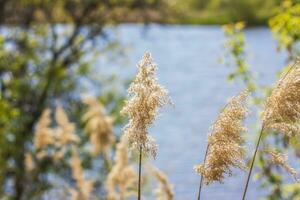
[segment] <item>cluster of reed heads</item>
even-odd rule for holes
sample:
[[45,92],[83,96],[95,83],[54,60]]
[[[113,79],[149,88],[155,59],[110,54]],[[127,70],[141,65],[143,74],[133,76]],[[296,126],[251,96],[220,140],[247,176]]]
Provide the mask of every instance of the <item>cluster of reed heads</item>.
[[[265,149],[259,149],[261,141],[269,130],[275,131],[290,138],[297,137],[300,133],[299,121],[300,117],[300,63],[298,59],[276,84],[271,94],[266,101],[262,119],[262,125],[249,167],[246,164],[245,134],[247,130],[244,123],[248,113],[247,101],[250,95],[248,91],[243,91],[228,101],[211,127],[203,163],[194,167],[195,172],[200,175],[200,181],[198,189],[198,199],[200,199],[203,184],[209,185],[215,182],[224,183],[226,177],[232,175],[233,168],[238,168],[248,173],[243,193],[241,197],[245,200],[249,182],[257,154],[261,152],[268,154],[272,163],[282,167],[297,181],[296,170],[287,164],[287,155],[283,154],[277,149],[269,147]],[[149,135],[149,128],[157,117],[159,108],[168,104],[172,104],[171,100],[166,89],[159,85],[156,76],[157,67],[153,62],[150,54],[146,53],[138,64],[138,73],[128,89],[129,94],[121,113],[129,118],[128,123],[124,128],[122,136],[117,144],[113,164],[110,168],[106,181],[106,200],[123,200],[130,197],[135,197],[139,200],[143,197],[142,192],[142,169],[144,158],[151,157],[156,158],[158,149],[155,139]],[[37,158],[51,157],[55,161],[61,160],[69,149],[71,153],[70,162],[71,169],[76,185],[68,188],[73,200],[85,200],[93,198],[93,182],[85,177],[80,153],[76,147],[80,142],[80,138],[75,134],[75,124],[70,121],[60,105],[55,111],[56,128],[51,127],[51,111],[47,108],[43,113],[36,127],[34,142]],[[104,107],[97,99],[90,97],[84,97],[83,101],[87,106],[87,111],[83,117],[86,127],[86,131],[90,139],[90,151],[93,156],[101,155],[109,166],[109,152],[116,140],[113,131],[114,118],[106,115]],[[160,200],[170,200],[174,199],[173,187],[163,173],[155,167],[151,167],[152,173],[159,183],[156,193],[156,198]],[[31,154],[26,154],[26,165],[29,171],[34,169],[34,162]],[[136,152],[138,156],[138,170],[136,170],[130,158]],[[52,150],[48,151],[50,146]]]

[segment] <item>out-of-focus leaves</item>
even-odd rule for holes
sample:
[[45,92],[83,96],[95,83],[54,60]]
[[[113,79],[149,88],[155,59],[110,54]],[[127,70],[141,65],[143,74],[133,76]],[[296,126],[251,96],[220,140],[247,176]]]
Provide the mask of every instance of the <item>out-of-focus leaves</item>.
[[227,39],[225,45],[226,52],[225,57],[223,60],[225,60],[225,65],[234,68],[234,71],[228,75],[228,80],[232,81],[238,79],[236,78],[240,78],[246,85],[247,89],[251,92],[255,92],[257,86],[256,85],[253,79],[253,75],[252,74],[248,68],[248,66],[245,60],[246,60],[245,41],[245,37],[243,33],[243,30],[245,26],[245,22],[236,22],[238,23],[234,23],[223,26],[223,30]]
[[[25,170],[25,152],[33,152],[33,136],[36,124],[44,108],[52,108],[59,104],[65,108],[72,122],[78,124],[76,133],[83,138],[79,146],[85,163],[83,167],[91,169],[94,165],[92,159],[86,152],[87,140],[86,135],[82,133],[80,119],[84,109],[80,97],[80,93],[89,92],[89,88],[81,87],[81,80],[90,81],[95,87],[100,100],[107,106],[109,111],[116,119],[117,124],[123,123],[123,118],[118,114],[124,99],[123,94],[112,89],[104,90],[102,86],[109,84],[92,81],[89,77],[93,59],[93,55],[104,49],[107,51],[117,47],[116,40],[106,37],[103,29],[105,25],[118,23],[121,18],[115,16],[119,9],[154,8],[159,6],[160,0],[146,1],[132,0],[128,1],[70,0],[54,0],[50,1],[32,0],[11,0],[6,2],[4,6],[0,8],[0,23],[8,26],[1,26],[0,45],[0,158],[0,197],[10,195],[12,199],[37,198],[52,186],[52,182],[47,178],[49,174],[64,179],[69,183],[72,179],[70,175],[70,169],[66,158],[56,163],[52,162],[47,158],[41,161],[35,160],[38,167],[30,173]],[[103,184],[98,184],[96,190],[103,191]],[[63,25],[52,22],[69,22]],[[69,157],[70,153],[66,151],[65,158]],[[101,157],[97,159],[101,166],[102,161]],[[103,182],[102,174],[98,181]],[[9,26],[13,23],[17,26]]]
[[269,25],[274,35],[278,42],[278,48],[281,49],[285,49],[289,52],[290,56],[290,59],[293,59],[299,55],[300,51],[300,26],[299,28],[300,20],[299,16],[300,14],[300,4],[298,3],[294,3],[289,0],[285,0],[287,1],[283,1],[282,6],[278,8],[277,13],[274,17],[269,20]]
[[[245,48],[246,42],[243,30],[244,24],[230,24],[223,27],[226,38],[226,42],[225,46],[226,50],[226,54],[224,59],[226,64],[231,67],[233,66],[235,70],[228,75],[228,79],[232,81],[237,80],[242,80],[247,88],[255,94],[252,102],[256,107],[258,116],[262,113],[265,101],[272,91],[272,87],[267,87],[256,84],[255,80],[247,63],[247,60]],[[278,40],[278,45],[289,53],[289,59],[294,59],[299,53],[299,38],[297,30],[300,25],[299,16],[299,4],[295,4],[290,1],[284,1],[284,3],[280,9],[278,15],[274,17],[270,20],[270,25],[271,29]],[[286,184],[283,177],[282,173],[278,167],[271,165],[267,157],[262,153],[260,151],[256,160],[257,172],[255,176],[255,179],[260,182],[261,187],[265,188],[269,191],[265,199],[274,200],[283,199],[283,195],[287,199],[295,199],[297,194],[299,193],[299,188],[295,187],[289,187],[285,189]],[[274,148],[281,149],[286,152],[290,149],[293,149],[296,155],[299,150],[299,142],[297,138],[289,141],[279,133],[269,131],[264,134],[260,147],[261,150],[271,145]],[[276,74],[279,75],[287,71],[291,66],[286,66]],[[298,28],[292,28],[297,26]]]

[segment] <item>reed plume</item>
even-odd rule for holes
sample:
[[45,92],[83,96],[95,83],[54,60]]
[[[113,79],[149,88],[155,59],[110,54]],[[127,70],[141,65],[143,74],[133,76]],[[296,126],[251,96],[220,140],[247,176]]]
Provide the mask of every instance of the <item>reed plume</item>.
[[[56,161],[60,160],[65,154],[67,150],[67,145],[78,143],[80,142],[80,138],[75,134],[75,123],[70,122],[65,112],[61,106],[57,106],[55,113],[55,120],[58,127],[50,128],[52,122],[51,117],[51,113],[50,109],[46,109],[42,114],[37,124],[34,139],[34,144],[35,148],[38,152],[37,153],[37,158],[41,159],[50,154],[51,157]],[[48,145],[52,145],[55,150],[50,152],[46,149]]]
[[137,181],[137,175],[135,172],[134,168],[129,164],[128,147],[127,139],[125,135],[122,135],[120,141],[117,145],[116,154],[114,159],[115,163],[112,168],[112,169],[108,175],[106,183],[107,193],[107,199],[110,200],[125,200],[125,199],[133,194],[132,190]]
[[72,152],[72,154],[70,160],[70,164],[72,172],[72,176],[73,178],[76,182],[77,190],[71,189],[70,191],[72,196],[72,200],[86,200],[90,199],[91,193],[93,189],[93,181],[90,181],[85,179],[83,170],[82,166],[82,162],[79,156],[77,151],[73,147]]
[[269,155],[270,155],[271,159],[271,163],[279,166],[283,168],[292,176],[294,180],[298,182],[297,173],[295,169],[290,166],[289,165],[287,162],[288,158],[287,154],[284,154],[277,151],[273,149],[268,149],[264,151]]
[[56,109],[55,114],[55,118],[57,125],[57,126],[54,130],[55,139],[53,144],[56,148],[54,152],[53,153],[52,157],[55,161],[59,161],[65,154],[67,150],[67,146],[70,145],[75,144],[80,142],[80,138],[76,135],[75,130],[75,124],[69,121],[68,117],[64,110],[60,105]]
[[60,146],[56,149],[55,150],[52,155],[52,159],[55,161],[58,161],[62,159],[66,153],[67,151],[67,147],[65,146]]
[[76,190],[72,188],[68,188],[68,190],[70,194],[71,198],[69,199],[74,200],[81,200],[81,194]]
[[129,117],[129,122],[125,128],[123,133],[127,135],[130,147],[138,149],[142,147],[144,153],[149,153],[155,158],[157,151],[154,139],[149,137],[148,132],[148,128],[154,121],[157,116],[157,112],[158,108],[170,102],[167,91],[163,87],[158,84],[156,79],[155,74],[157,67],[153,62],[150,53],[146,53],[143,58],[138,64],[138,73],[128,89],[129,97],[130,99],[126,101],[121,113]]
[[47,155],[47,153],[45,149],[47,146],[53,144],[54,140],[54,132],[52,128],[50,127],[52,122],[51,117],[51,113],[50,109],[45,109],[42,114],[40,118],[37,123],[35,132],[34,137],[34,146],[36,150],[38,150],[37,156],[40,160],[41,159]]
[[75,143],[79,143],[80,139],[75,133],[75,124],[69,121],[68,117],[65,112],[63,108],[60,106],[59,105],[56,109],[55,116],[56,122],[58,125],[55,132],[56,139],[55,143],[58,147],[63,146],[69,144]]
[[156,191],[156,199],[159,200],[173,200],[174,196],[173,189],[173,187],[169,182],[166,175],[162,172],[156,168],[152,168],[154,169],[152,170],[154,175],[158,181],[159,182],[159,186]]
[[31,171],[35,169],[35,164],[32,154],[27,152],[25,155],[25,165],[26,171],[30,172]]
[[195,166],[195,171],[204,177],[205,184],[210,184],[215,181],[223,182],[226,174],[231,175],[232,171],[231,170],[232,167],[236,167],[241,169],[245,169],[244,158],[244,154],[245,152],[243,147],[244,139],[242,133],[246,131],[245,127],[243,126],[243,122],[248,112],[248,111],[245,105],[245,102],[248,96],[248,92],[241,92],[240,94],[232,98],[224,109],[222,110],[217,119],[212,126],[210,135],[208,139],[208,151],[205,163]]
[[113,143],[114,142],[113,127],[114,118],[109,116],[106,116],[105,113],[104,106],[96,99],[92,97],[85,96],[84,98],[83,96],[83,101],[88,107],[86,112],[82,118],[82,119],[86,124],[85,129],[88,134],[89,134],[91,146],[91,151],[92,155],[96,156],[100,153],[107,154]]
[[42,114],[37,124],[35,134],[34,141],[34,145],[36,149],[40,149],[45,147],[50,144],[52,144],[54,139],[53,136],[53,131],[50,127],[51,123],[51,119],[50,117],[51,113],[50,109],[45,109]]
[[299,135],[300,131],[300,126],[299,122],[300,118],[300,71],[299,64],[300,60],[297,60],[294,66],[292,66],[289,72],[279,80],[275,88],[272,92],[270,96],[267,100],[263,117],[263,122],[265,129],[272,129],[279,132],[284,134],[289,137]]
[[149,126],[153,123],[157,115],[158,108],[159,108],[171,102],[167,92],[163,87],[158,84],[156,76],[156,72],[157,66],[153,62],[150,53],[145,53],[142,59],[138,64],[138,72],[134,80],[130,85],[128,90],[129,96],[129,100],[125,101],[125,104],[121,112],[123,115],[127,115],[129,118],[129,123],[125,126],[124,130],[124,134],[128,137],[128,142],[131,149],[135,149],[139,151],[139,174],[138,195],[138,199],[140,199],[140,183],[141,171],[142,153],[152,155],[155,159],[157,152],[157,146],[155,140],[149,136],[148,131]]
[[243,91],[236,96],[231,99],[220,113],[217,119],[212,126],[210,135],[208,139],[208,143],[206,152],[203,164],[197,165],[193,168],[201,177],[199,186],[198,199],[200,199],[201,191],[203,180],[207,185],[217,181],[222,183],[226,175],[232,175],[232,168],[236,168],[245,169],[244,158],[245,151],[243,147],[244,139],[242,135],[247,129],[243,126],[243,122],[247,115],[248,111],[245,101],[247,100],[248,95],[249,95],[247,91]]
[[282,76],[276,84],[271,94],[268,98],[266,102],[265,109],[263,113],[263,121],[262,126],[251,163],[250,169],[248,175],[242,199],[244,200],[247,192],[248,187],[256,156],[261,140],[263,134],[265,130],[273,130],[281,133],[288,137],[293,137],[299,135],[300,103],[300,71],[299,64],[300,62],[298,58],[287,72]]

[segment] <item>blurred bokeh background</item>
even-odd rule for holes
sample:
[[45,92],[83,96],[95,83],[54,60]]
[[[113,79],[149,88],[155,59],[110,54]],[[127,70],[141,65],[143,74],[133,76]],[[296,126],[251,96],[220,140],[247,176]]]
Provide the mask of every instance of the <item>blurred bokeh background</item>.
[[[246,146],[250,157],[260,123],[259,117],[265,99],[278,76],[299,55],[300,25],[300,1],[294,0],[95,0],[0,0],[0,184],[0,199],[26,200],[31,199],[107,199],[107,177],[115,163],[116,148],[126,119],[119,114],[126,97],[126,90],[137,71],[136,64],[145,52],[149,50],[158,66],[158,78],[160,83],[168,89],[174,105],[161,110],[161,114],[150,131],[160,147],[155,161],[149,158],[148,165],[154,165],[166,174],[170,182],[174,187],[174,200],[196,199],[199,180],[199,176],[193,171],[193,166],[203,161],[209,128],[219,111],[229,98],[246,87],[252,92],[251,107],[252,111],[247,123],[248,129]],[[254,177],[250,183],[248,199],[300,199],[300,185],[295,183],[283,170],[269,163],[267,156],[261,154],[258,159]],[[213,184],[203,188],[203,199],[237,199],[241,197],[246,175],[243,171],[234,171],[233,175],[222,184]],[[290,164],[297,169],[300,152],[300,141],[294,141],[289,145],[284,137],[271,132],[262,145],[272,145],[291,155]],[[146,166],[144,170],[143,199],[155,199],[156,182]],[[104,138],[96,139],[90,136],[103,132],[102,126],[113,126],[104,130],[104,134],[113,134],[112,139]],[[129,163],[136,170],[136,156],[131,155]],[[135,187],[127,187],[131,194],[137,192]],[[91,153],[90,149],[93,144],[100,147]],[[57,136],[48,138],[52,133]],[[83,174],[80,177],[73,174]],[[127,198],[134,199],[136,195]]]

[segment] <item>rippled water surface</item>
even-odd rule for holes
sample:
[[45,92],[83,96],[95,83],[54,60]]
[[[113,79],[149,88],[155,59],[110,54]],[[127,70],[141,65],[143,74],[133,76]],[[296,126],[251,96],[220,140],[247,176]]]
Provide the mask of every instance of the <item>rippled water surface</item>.
[[[221,28],[216,26],[167,26],[151,25],[146,29],[139,25],[121,25],[113,32],[119,36],[120,42],[128,48],[126,62],[120,62],[103,58],[98,64],[98,70],[116,73],[119,77],[128,78],[132,77],[136,71],[136,63],[141,57],[145,51],[150,51],[159,68],[158,72],[159,82],[168,89],[175,105],[162,110],[161,115],[151,129],[151,133],[156,139],[159,145],[159,152],[154,164],[166,173],[175,187],[175,199],[182,200],[196,199],[199,177],[193,172],[193,166],[203,160],[207,139],[207,134],[210,124],[215,118],[220,108],[225,104],[227,99],[243,88],[242,84],[226,82],[226,77],[232,69],[217,62],[224,53],[224,38]],[[276,73],[285,63],[286,54],[276,52],[276,44],[267,28],[254,28],[246,30],[248,59],[251,69],[261,84],[271,84],[276,78]],[[214,184],[203,189],[203,199],[216,200],[227,200],[240,199],[246,174],[236,170],[232,177],[227,179],[225,184]],[[248,199],[258,199],[263,193],[255,182],[251,182]],[[108,70],[106,66],[111,66]]]

